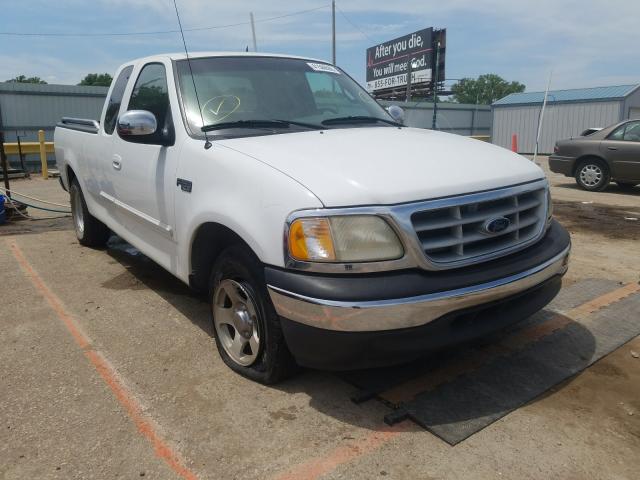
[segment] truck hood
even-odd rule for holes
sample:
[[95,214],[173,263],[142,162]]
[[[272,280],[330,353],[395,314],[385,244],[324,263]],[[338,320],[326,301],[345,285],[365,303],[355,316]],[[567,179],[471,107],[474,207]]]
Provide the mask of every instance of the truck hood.
[[423,129],[405,128],[364,127],[316,131],[222,140],[221,144],[265,163],[293,178],[314,193],[326,207],[394,204],[469,193],[503,187],[544,178],[544,172],[532,162],[503,148],[484,142],[457,135]]

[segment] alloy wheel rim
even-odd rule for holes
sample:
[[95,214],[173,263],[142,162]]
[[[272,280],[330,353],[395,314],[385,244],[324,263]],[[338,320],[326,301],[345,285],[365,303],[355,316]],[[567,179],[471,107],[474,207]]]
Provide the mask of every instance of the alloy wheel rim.
[[74,225],[77,233],[79,237],[82,237],[84,230],[84,222],[82,206],[82,201],[79,192],[75,191],[73,197],[73,213]]
[[590,164],[583,167],[580,172],[580,179],[586,186],[593,187],[597,185],[602,181],[603,175],[602,169],[598,165]]
[[260,335],[255,301],[246,289],[238,282],[230,279],[226,279],[221,281],[214,293],[213,304],[214,327],[222,347],[232,360],[239,365],[246,367],[252,365],[257,359],[260,346]]

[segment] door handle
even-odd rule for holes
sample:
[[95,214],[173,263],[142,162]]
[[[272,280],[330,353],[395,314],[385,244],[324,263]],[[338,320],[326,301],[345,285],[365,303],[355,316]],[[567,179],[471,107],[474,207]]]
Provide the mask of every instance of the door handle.
[[114,155],[112,159],[112,167],[116,170],[120,171],[122,166],[121,163],[121,157],[118,155]]
[[610,146],[606,148],[609,150],[611,150],[615,151],[619,149],[616,147],[615,147]]

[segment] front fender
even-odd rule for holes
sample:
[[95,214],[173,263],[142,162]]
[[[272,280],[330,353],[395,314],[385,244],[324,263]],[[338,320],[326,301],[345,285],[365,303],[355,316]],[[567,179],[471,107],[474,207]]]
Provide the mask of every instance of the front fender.
[[284,266],[283,236],[286,219],[292,211],[305,208],[322,208],[322,202],[298,182],[270,166],[242,153],[226,148],[217,141],[210,150],[203,150],[199,142],[186,142],[177,177],[192,181],[192,192],[178,191],[176,197],[176,227],[180,261],[179,277],[186,281],[190,272],[191,251],[194,238],[201,225],[211,222],[220,224],[228,228],[244,240],[263,263],[278,266]]

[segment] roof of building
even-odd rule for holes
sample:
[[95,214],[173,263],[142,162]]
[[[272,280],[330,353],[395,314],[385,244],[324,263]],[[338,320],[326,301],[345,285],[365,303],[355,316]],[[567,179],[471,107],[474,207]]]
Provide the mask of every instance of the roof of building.
[[109,87],[99,86],[60,85],[54,84],[37,84],[14,82],[0,82],[0,93],[5,94],[18,94],[23,93],[25,94],[64,95],[68,94],[94,96],[106,96]]
[[[595,101],[616,100],[623,99],[640,87],[640,83],[633,85],[626,85],[599,87],[576,89],[549,91],[548,100],[549,103],[569,102],[582,102]],[[536,104],[543,103],[545,92],[526,92],[524,93],[513,93],[493,103],[492,106],[517,105]]]

